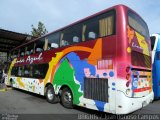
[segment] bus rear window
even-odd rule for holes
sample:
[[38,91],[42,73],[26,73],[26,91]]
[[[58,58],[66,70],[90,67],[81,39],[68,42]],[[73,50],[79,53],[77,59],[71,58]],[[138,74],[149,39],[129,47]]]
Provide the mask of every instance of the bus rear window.
[[136,31],[142,35],[148,38],[149,38],[149,33],[148,28],[146,24],[140,17],[133,13],[134,12],[129,11],[128,14],[128,21],[130,26]]
[[150,68],[151,66],[151,57],[147,55],[134,51],[132,51],[131,54],[131,59],[132,65],[137,66],[145,67]]

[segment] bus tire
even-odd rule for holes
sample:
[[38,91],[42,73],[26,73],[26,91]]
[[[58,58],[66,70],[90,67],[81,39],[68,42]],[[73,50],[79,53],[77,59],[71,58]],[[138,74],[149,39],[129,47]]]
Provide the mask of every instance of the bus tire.
[[59,96],[55,95],[54,89],[50,84],[46,89],[46,91],[45,95],[48,102],[54,104],[54,103],[58,103],[59,101]]
[[65,87],[62,91],[61,96],[61,101],[62,105],[66,108],[72,109],[73,107],[73,96],[71,90],[69,88]]

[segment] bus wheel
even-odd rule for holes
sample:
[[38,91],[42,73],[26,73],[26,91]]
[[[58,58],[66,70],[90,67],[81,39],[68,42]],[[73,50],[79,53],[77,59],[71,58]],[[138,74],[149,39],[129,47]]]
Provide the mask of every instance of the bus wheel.
[[46,89],[46,94],[45,95],[48,102],[53,104],[54,103],[60,102],[59,101],[59,96],[55,95],[54,89],[50,84]]
[[65,88],[62,90],[61,97],[61,101],[63,106],[67,108],[71,108],[69,109],[73,108],[73,98],[71,90],[69,88]]

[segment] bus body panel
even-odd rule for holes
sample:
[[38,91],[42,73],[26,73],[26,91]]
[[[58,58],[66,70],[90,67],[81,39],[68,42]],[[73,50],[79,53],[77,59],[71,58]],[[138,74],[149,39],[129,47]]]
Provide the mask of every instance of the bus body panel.
[[159,72],[160,68],[160,35],[158,34],[152,34],[151,37],[155,37],[154,48],[153,46],[152,55],[152,59],[153,57],[152,63],[152,67],[153,81],[153,85],[154,97],[155,99],[159,99],[160,97],[160,76]]
[[35,93],[40,95],[44,95],[44,87],[43,80],[37,79],[26,78],[16,77],[11,77],[13,81],[11,82],[13,82],[13,86],[11,87],[13,87],[27,91]]

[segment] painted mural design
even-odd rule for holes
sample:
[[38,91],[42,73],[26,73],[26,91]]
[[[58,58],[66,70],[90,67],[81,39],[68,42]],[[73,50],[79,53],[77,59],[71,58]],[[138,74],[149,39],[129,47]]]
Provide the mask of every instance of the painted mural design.
[[[111,59],[109,60],[101,60],[102,55],[101,48],[100,50],[102,43],[102,39],[99,39],[95,44],[94,48],[93,49],[87,48],[84,47],[82,50],[81,47],[77,46],[76,50],[73,52],[72,53],[73,50],[70,51],[64,56],[60,59],[58,64],[56,67],[54,74],[53,80],[52,82],[56,92],[57,94],[62,85],[68,85],[72,90],[74,97],[74,104],[76,104],[82,106],[84,101],[89,103],[91,108],[99,110],[104,111],[105,105],[107,103],[94,100],[86,99],[83,97],[84,85],[84,78],[107,78],[114,77],[113,65],[113,61]],[[90,53],[88,57],[89,58],[81,59],[80,57],[76,51],[77,51],[78,48],[78,51],[81,51],[81,54],[88,52]],[[62,55],[63,54],[66,52],[62,51]],[[65,51],[68,51],[66,48]],[[107,67],[108,69],[104,68]]]
[[[39,79],[35,79],[18,77],[12,77],[13,79],[13,86],[19,88],[36,93],[43,95],[44,95],[44,88],[47,83],[52,83],[55,90],[55,94],[58,94],[59,90],[60,89],[62,85],[66,85],[70,87],[70,88],[73,93],[74,99],[73,103],[80,106],[84,106],[84,102],[86,105],[86,107],[91,108],[102,111],[106,111],[110,108],[106,102],[101,102],[101,101],[84,98],[84,78],[108,78],[108,80],[112,79],[115,77],[115,73],[113,69],[113,61],[111,58],[107,59],[103,59],[102,56],[102,38],[96,40],[94,46],[92,47],[77,46],[69,47],[59,52],[55,53],[54,57],[52,57],[49,63],[49,67],[46,75],[44,80]],[[29,60],[30,64],[35,61],[39,60],[43,60],[43,54],[41,53],[36,57],[30,57],[30,56],[25,59],[15,60],[17,62],[14,62],[12,66],[13,68],[14,64],[19,63],[27,62],[28,58],[34,58],[34,60],[30,61]],[[82,57],[80,56],[87,53],[87,57]],[[115,87],[115,82],[114,84],[110,84],[114,87]],[[115,91],[115,88],[112,88],[113,91]]]
[[[132,97],[140,97],[144,95],[146,95],[152,91],[152,77],[151,72],[144,71],[132,70],[130,74],[131,74],[131,79],[128,81],[127,86],[131,85],[132,93]],[[138,33],[128,26],[127,28],[128,34],[129,47],[127,49],[128,54],[132,55],[131,54],[132,51],[136,51],[145,55],[150,56],[150,48],[146,41],[145,37],[144,37]],[[146,63],[144,64],[150,64],[145,56],[144,57],[144,61],[141,61]],[[136,64],[138,64],[137,62]],[[143,95],[142,93],[143,91]]]

